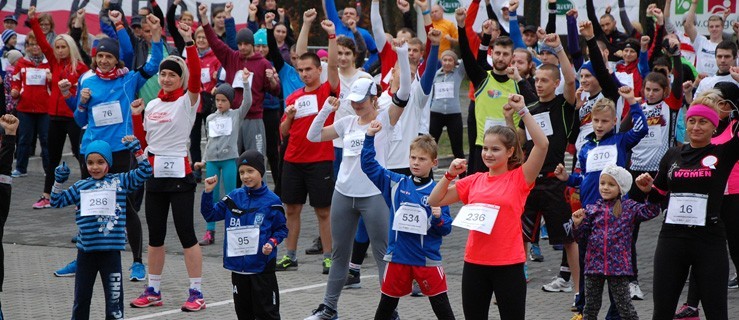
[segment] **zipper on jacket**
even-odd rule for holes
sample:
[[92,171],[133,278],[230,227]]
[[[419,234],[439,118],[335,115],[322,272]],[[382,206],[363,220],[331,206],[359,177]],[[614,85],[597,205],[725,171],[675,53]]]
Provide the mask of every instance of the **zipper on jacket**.
[[603,273],[604,275],[608,275],[608,257],[607,253],[608,239],[608,221],[610,218],[611,213],[611,209],[609,205],[607,204],[606,203],[606,208],[607,210],[606,215],[604,221],[604,226],[605,230],[604,234],[603,253],[604,269]]

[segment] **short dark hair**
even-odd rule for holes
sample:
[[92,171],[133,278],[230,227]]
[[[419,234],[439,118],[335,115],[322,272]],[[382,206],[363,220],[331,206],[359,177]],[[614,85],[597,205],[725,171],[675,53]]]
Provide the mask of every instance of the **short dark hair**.
[[559,67],[553,64],[546,63],[541,65],[537,69],[540,70],[550,71],[555,80],[561,80]]
[[498,46],[509,47],[513,48],[514,44],[511,38],[506,36],[501,36],[496,39],[493,42],[491,46],[493,47]]
[[308,52],[304,53],[299,56],[299,60],[312,60],[313,64],[317,67],[321,67],[321,63],[320,59],[316,53],[311,52]]
[[733,41],[729,40],[723,40],[717,45],[716,50],[720,49],[729,50],[731,51],[732,55],[732,57],[736,58],[737,56],[737,47],[735,43]]
[[222,6],[218,6],[212,11],[211,15],[211,19],[213,19],[219,14],[223,12],[225,12],[225,8]]
[[669,86],[669,81],[668,79],[663,73],[659,72],[650,72],[644,79],[643,83],[643,87],[646,86],[646,82],[651,82],[659,85],[664,90],[668,90]]
[[357,54],[356,45],[354,41],[354,40],[344,36],[339,36],[337,39],[337,45],[340,46],[344,47],[348,49],[356,56]]
[[411,37],[416,37],[416,36],[415,32],[411,29],[406,27],[402,27],[404,28],[399,29],[397,33],[396,31],[396,36],[398,32],[406,32],[411,34]]

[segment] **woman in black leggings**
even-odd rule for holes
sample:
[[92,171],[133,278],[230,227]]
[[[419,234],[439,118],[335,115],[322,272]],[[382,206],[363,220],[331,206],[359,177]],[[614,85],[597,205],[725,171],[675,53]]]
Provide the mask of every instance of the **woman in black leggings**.
[[715,90],[710,90],[695,99],[687,113],[687,132],[691,143],[670,149],[661,160],[657,176],[637,185],[652,201],[669,200],[665,220],[659,235],[654,262],[654,309],[653,320],[672,319],[685,281],[691,267],[707,319],[728,319],[726,277],[729,269],[726,245],[726,226],[720,215],[724,192],[730,172],[739,158],[739,140],[736,136],[737,127],[728,128],[735,135],[723,144],[711,144],[711,137],[719,124],[718,103],[722,100]]

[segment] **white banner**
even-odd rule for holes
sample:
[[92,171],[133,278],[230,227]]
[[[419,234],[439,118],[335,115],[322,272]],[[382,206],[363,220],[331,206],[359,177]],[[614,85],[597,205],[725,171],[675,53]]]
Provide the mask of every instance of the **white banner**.
[[[708,35],[708,20],[711,15],[722,15],[725,10],[729,10],[730,16],[724,24],[724,32],[728,32],[733,33],[731,23],[737,20],[737,0],[702,0],[698,2],[696,10],[696,27],[699,34]],[[683,30],[684,17],[690,8],[692,0],[673,0],[670,10],[671,23],[675,25],[678,30]]]
[[[556,28],[557,34],[567,34],[566,16],[566,12],[573,8],[577,8],[578,12],[578,22],[588,20],[585,0],[557,0],[557,23]],[[605,12],[606,7],[610,5],[612,9],[611,14],[616,20],[617,29],[622,32],[625,31],[621,22],[618,0],[602,0],[600,1],[594,1],[595,11],[599,19]],[[624,4],[629,20],[638,22],[639,14],[639,1],[635,0],[627,0]],[[548,22],[549,13],[547,1],[542,1],[541,8],[541,26],[545,28]]]

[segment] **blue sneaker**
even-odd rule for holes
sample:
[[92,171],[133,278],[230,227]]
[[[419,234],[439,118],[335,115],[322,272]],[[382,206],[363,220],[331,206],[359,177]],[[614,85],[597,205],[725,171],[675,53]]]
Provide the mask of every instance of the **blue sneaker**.
[[66,265],[66,266],[54,272],[54,275],[58,277],[71,277],[75,276],[77,268],[77,264],[76,260],[74,260]]
[[21,177],[25,177],[29,174],[25,173],[23,173],[16,169],[17,170],[13,170],[11,174],[11,177],[16,178]]
[[131,271],[130,277],[130,281],[142,281],[146,280],[146,268],[143,264],[138,262],[134,262],[132,266],[128,269]]
[[526,264],[524,264],[524,274],[527,284],[530,280],[528,272],[528,265]]
[[536,243],[532,243],[530,246],[529,253],[529,257],[531,261],[539,262],[543,262],[544,261],[544,257],[541,252],[540,246]]
[[549,239],[548,233],[547,229],[546,224],[542,224],[540,228],[540,239],[546,240]]

